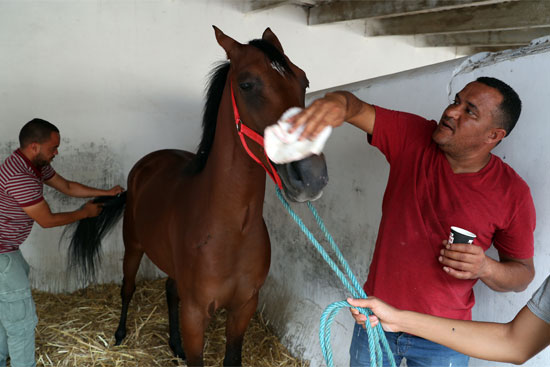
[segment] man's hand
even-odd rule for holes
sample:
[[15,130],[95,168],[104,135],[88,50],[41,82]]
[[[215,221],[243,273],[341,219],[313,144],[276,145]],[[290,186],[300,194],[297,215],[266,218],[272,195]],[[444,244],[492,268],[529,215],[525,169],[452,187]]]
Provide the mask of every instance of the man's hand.
[[116,186],[108,190],[106,195],[109,196],[114,196],[119,194],[123,192],[124,190],[120,185],[116,185]]
[[295,116],[293,116],[289,121],[294,124],[290,131],[292,132],[302,125],[306,125],[301,135],[301,138],[308,139],[314,139],[325,127],[329,126],[336,127],[341,125],[344,121],[346,117],[347,105],[347,101],[345,97],[338,93],[328,93],[325,97],[315,100],[311,105]]
[[[347,301],[350,305],[358,307],[369,308],[374,314],[369,317],[369,320],[372,327],[376,326],[381,321],[384,331],[395,332],[401,331],[398,324],[399,315],[401,311],[389,305],[376,297],[370,297],[366,299],[356,299],[348,298]],[[350,308],[350,311],[356,322],[364,327],[367,319],[367,317],[354,308]]]
[[85,213],[87,218],[95,217],[99,215],[101,213],[103,206],[103,204],[99,203],[94,203],[90,199],[85,205],[82,209]]
[[444,248],[440,251],[439,262],[444,265],[443,270],[452,276],[458,279],[477,279],[482,277],[487,273],[488,262],[483,248],[474,244],[462,244],[456,243],[450,244],[445,240],[443,243]]
[[322,98],[316,100],[308,107],[300,113],[289,119],[293,126],[290,130],[291,133],[304,124],[305,127],[299,139],[314,139],[326,126],[338,127],[345,121],[353,125],[369,134],[373,135],[376,114],[375,107],[359,99],[351,93],[346,91],[337,91],[328,93]]

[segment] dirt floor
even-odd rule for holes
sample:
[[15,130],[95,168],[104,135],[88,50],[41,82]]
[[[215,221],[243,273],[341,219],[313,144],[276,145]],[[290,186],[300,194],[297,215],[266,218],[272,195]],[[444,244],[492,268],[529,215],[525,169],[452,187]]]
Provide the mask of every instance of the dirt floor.
[[[164,288],[164,279],[152,281],[144,281],[139,283],[130,306],[127,325],[128,333],[122,345],[114,347],[114,333],[118,324],[120,312],[120,287],[116,285],[95,285],[71,294],[55,294],[33,291],[39,319],[36,336],[37,358],[37,366],[114,366],[118,367],[185,366],[184,362],[174,358],[168,344],[168,319]],[[248,327],[243,348],[243,366],[258,367],[307,367],[309,363],[293,358],[273,334],[258,312]],[[205,340],[205,362],[207,366],[222,366],[225,348],[225,316],[223,312],[218,312],[209,327]]]

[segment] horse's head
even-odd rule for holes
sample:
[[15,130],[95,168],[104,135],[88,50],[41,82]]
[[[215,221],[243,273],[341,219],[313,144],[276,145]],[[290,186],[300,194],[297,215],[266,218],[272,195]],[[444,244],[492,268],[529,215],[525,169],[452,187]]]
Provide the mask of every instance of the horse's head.
[[[305,91],[309,83],[304,71],[292,63],[284,53],[283,49],[278,39],[268,27],[264,32],[261,39],[251,41],[247,44],[241,44],[214,27],[216,38],[218,42],[225,51],[230,62],[230,69],[227,77],[229,84],[232,88],[242,123],[262,136],[266,126],[275,124],[284,111],[293,106],[304,107]],[[291,200],[300,202],[315,200],[321,196],[323,187],[328,183],[328,175],[324,156],[313,155],[299,161],[274,166],[281,179],[286,196]],[[263,148],[251,143],[250,149],[255,151],[256,156],[268,167]]]

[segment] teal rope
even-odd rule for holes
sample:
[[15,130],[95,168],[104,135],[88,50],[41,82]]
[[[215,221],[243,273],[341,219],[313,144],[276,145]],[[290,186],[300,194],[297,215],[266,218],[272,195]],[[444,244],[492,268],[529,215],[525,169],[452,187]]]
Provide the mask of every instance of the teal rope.
[[[281,191],[278,187],[276,191],[279,199],[290,215],[295,221],[326,262],[335,273],[354,298],[367,298],[367,296],[357,279],[353,274],[348,264],[334,240],[326,228],[319,214],[309,201],[307,204],[320,228],[329,242],[337,258],[344,270],[344,273],[331,258],[327,252],[319,243],[300,218],[292,209],[289,204],[283,196]],[[331,326],[334,318],[341,308],[353,307],[346,301],[341,301],[330,304],[321,315],[319,336],[322,352],[328,367],[333,367],[334,365],[330,343],[331,331]],[[391,363],[392,367],[396,367],[394,358],[382,328],[380,324],[373,328],[367,320],[366,324],[371,362],[371,366],[382,366],[383,360],[383,350]],[[369,309],[354,307],[367,317],[373,314]]]

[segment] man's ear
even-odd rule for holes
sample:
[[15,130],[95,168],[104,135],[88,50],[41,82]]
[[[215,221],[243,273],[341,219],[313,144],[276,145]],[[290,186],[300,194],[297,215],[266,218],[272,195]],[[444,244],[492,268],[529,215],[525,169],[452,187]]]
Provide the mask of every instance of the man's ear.
[[505,129],[500,128],[497,128],[490,130],[490,132],[487,139],[489,144],[490,143],[497,143],[501,141],[507,134]]
[[39,143],[35,142],[33,142],[29,144],[29,146],[31,151],[37,153],[38,151],[39,153],[40,147]]

